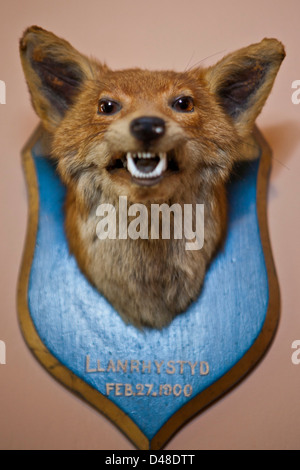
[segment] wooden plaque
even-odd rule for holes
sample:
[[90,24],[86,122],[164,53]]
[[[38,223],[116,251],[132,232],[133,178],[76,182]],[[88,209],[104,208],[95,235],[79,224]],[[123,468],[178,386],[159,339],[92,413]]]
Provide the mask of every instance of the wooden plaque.
[[40,362],[54,377],[113,421],[139,449],[160,449],[184,423],[229,390],[247,374],[264,355],[275,333],[279,315],[279,290],[269,240],[266,215],[266,193],[271,160],[271,151],[260,133],[256,130],[256,138],[261,150],[257,160],[241,165],[228,185],[229,211],[228,233],[224,249],[218,253],[207,273],[204,288],[198,299],[183,315],[179,315],[168,327],[160,331],[147,329],[141,331],[124,323],[112,307],[87,281],[78,268],[75,260],[69,253],[64,231],[64,214],[63,209],[65,190],[56,173],[54,165],[47,157],[47,149],[43,143],[43,131],[39,127],[23,151],[23,163],[29,192],[29,216],[27,236],[18,286],[18,307],[20,324],[27,344]]

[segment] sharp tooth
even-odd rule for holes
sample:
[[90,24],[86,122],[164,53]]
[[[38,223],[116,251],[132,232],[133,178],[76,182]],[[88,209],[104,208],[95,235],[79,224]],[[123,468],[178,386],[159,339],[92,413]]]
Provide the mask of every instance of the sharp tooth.
[[137,176],[138,178],[138,173],[139,173],[136,167],[131,153],[129,151],[127,154],[127,168],[130,173],[134,176]]
[[158,166],[160,166],[160,168],[161,172],[165,171],[167,168],[167,155],[165,151],[164,153],[160,153],[159,155],[160,157],[160,161]]
[[143,153],[142,152],[138,152],[137,154],[138,158],[141,158],[139,159],[143,158]]

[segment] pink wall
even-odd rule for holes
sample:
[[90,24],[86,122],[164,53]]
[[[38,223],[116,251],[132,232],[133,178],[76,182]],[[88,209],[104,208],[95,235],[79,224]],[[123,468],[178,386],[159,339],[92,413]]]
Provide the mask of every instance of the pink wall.
[[2,3],[0,21],[0,79],[5,81],[7,86],[6,105],[0,105],[1,244],[0,293],[1,302],[0,339],[6,342],[8,364],[0,366],[0,449],[80,449],[133,449],[131,443],[106,419],[67,391],[50,377],[31,355],[21,336],[16,313],[16,285],[27,222],[27,198],[25,184],[20,162],[20,150],[37,124],[38,120],[31,107],[18,56],[18,39],[27,26],[37,24],[66,38],[81,51],[104,60],[113,68],[136,66],[152,68],[173,68],[181,70],[206,58],[202,63],[208,65],[219,59],[226,53],[267,37],[276,37],[285,44],[287,55],[267,104],[258,120],[258,125],[274,151],[274,158],[269,191],[268,215],[272,245],[281,288],[282,303],[280,327],[269,353],[251,375],[228,395],[189,423],[168,444],[167,449],[300,449],[300,365],[291,364],[292,341],[300,338],[300,258],[299,253],[300,119],[300,105],[291,103],[292,82],[300,79],[300,4],[298,0],[254,0],[247,2],[212,0],[208,3],[201,0],[152,0],[148,2],[137,0],[75,0],[71,2],[30,0],[24,1],[11,0]]

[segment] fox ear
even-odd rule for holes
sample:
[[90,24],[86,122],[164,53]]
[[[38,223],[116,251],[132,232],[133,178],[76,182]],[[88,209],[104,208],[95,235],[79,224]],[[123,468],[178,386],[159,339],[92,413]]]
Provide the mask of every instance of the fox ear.
[[237,129],[238,134],[242,137],[247,136],[252,131],[256,117],[258,116],[272,88],[273,84],[281,63],[285,56],[284,46],[275,39],[264,39],[261,42],[239,50],[228,55],[215,65],[206,70],[206,79],[210,89],[215,95],[219,103],[225,111],[233,120]]
[[26,30],[20,41],[20,52],[22,64],[32,99],[33,105],[37,113],[48,130],[53,131],[64,115],[66,111],[74,102],[76,97],[80,91],[85,80],[94,78],[93,65],[91,61],[77,51],[66,41],[45,30],[36,26],[32,26]]

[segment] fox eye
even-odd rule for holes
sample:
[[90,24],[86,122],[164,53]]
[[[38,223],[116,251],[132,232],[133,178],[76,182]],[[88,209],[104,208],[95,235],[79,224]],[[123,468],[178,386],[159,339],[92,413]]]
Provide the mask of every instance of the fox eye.
[[194,102],[192,97],[188,96],[182,96],[178,98],[173,102],[172,107],[175,111],[180,112],[185,112],[185,113],[194,111]]
[[120,111],[121,107],[121,106],[119,103],[109,99],[100,99],[98,103],[98,114],[112,115]]

